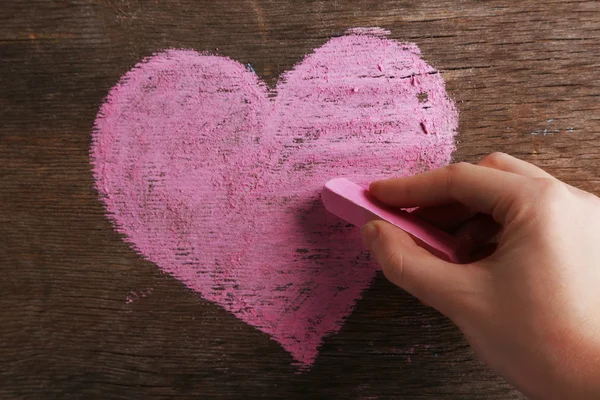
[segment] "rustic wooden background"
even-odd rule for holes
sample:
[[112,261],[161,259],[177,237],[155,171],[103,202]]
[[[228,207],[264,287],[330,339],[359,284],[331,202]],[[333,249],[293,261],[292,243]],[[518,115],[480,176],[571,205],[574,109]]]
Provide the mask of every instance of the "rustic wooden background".
[[461,111],[460,138],[455,160],[477,161],[484,153],[502,150],[536,163],[570,183],[599,194],[600,190],[600,1],[517,1],[267,0],[3,0],[0,15],[0,387],[1,399],[81,398],[86,399],[171,398],[201,398],[488,399],[518,399],[523,397],[476,360],[455,326],[380,277],[366,293],[339,334],[327,339],[312,370],[300,374],[288,354],[267,337],[196,295],[134,253],[112,229],[93,188],[88,156],[92,125],[99,105],[111,86],[140,59],[162,48],[175,47],[214,50],[250,65],[271,85],[309,51],[352,26],[379,26],[391,30],[393,38],[416,42],[429,62],[441,70]]

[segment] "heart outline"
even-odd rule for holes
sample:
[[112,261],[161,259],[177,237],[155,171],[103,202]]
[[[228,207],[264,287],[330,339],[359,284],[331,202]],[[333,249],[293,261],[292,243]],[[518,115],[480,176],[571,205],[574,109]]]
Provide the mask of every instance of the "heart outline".
[[[359,248],[357,231],[325,212],[319,200],[318,178],[336,170],[364,184],[376,175],[409,174],[450,162],[458,115],[452,101],[447,97],[442,76],[421,59],[417,45],[396,42],[381,36],[379,31],[362,32],[356,29],[343,36],[330,40],[281,77],[275,90],[269,91],[256,75],[235,60],[188,50],[170,50],[158,53],[137,65],[111,90],[96,119],[91,152],[97,188],[114,224],[136,251],[204,297],[277,340],[300,364],[311,365],[325,336],[338,331],[357,300],[375,275],[375,266]],[[252,260],[270,253],[272,247],[285,249],[291,239],[296,252],[282,258],[288,269],[295,262],[307,279],[298,279],[298,272],[265,285],[260,282],[277,268],[252,264]],[[247,217],[247,204],[287,207],[285,200],[294,206],[276,217],[293,228],[284,231],[266,227]],[[214,230],[202,231],[201,221],[239,228],[235,235]],[[295,190],[261,192],[261,188],[281,186],[282,175]],[[371,151],[376,153],[382,173],[374,174],[364,166],[373,164]],[[215,108],[218,96],[227,97],[229,109],[224,114]],[[410,98],[416,93],[428,93],[428,109]],[[397,110],[412,111],[415,115],[398,123]],[[210,79],[198,80],[197,75],[221,79],[220,86],[209,86]],[[358,66],[340,80],[340,72],[356,61]],[[246,252],[223,245],[232,239],[243,246]],[[213,248],[196,249],[195,241],[213,242]],[[209,139],[220,145],[212,153],[206,144]],[[189,134],[190,124],[207,138]],[[400,104],[394,104],[394,96],[407,92]],[[410,147],[407,137],[420,139],[419,145]],[[209,117],[200,115],[194,107],[200,104]],[[168,131],[169,142],[154,142]],[[399,159],[411,168],[393,168]],[[232,137],[219,137],[217,132],[230,130]],[[227,151],[234,164],[224,159],[221,150]],[[195,158],[193,168],[184,162],[187,157]],[[212,173],[208,182],[201,182],[209,168]],[[349,131],[340,141],[333,134]],[[327,285],[340,285],[339,293],[331,290]],[[250,136],[235,132],[241,125]],[[245,273],[248,264],[254,267],[253,275]],[[156,206],[162,202],[155,212],[139,212]],[[197,209],[211,209],[208,218]],[[301,295],[302,288],[304,284],[311,295]],[[301,118],[289,119],[293,112],[301,114]],[[319,260],[329,260],[325,267],[318,265]],[[337,121],[327,120],[327,115],[336,115]],[[239,292],[239,284],[251,289]],[[278,306],[275,301],[283,301],[288,307]],[[365,67],[370,74],[358,75]],[[143,151],[143,161],[135,160]],[[137,187],[131,191],[123,183]],[[194,151],[203,152],[203,160]],[[326,138],[326,152],[321,148]]]

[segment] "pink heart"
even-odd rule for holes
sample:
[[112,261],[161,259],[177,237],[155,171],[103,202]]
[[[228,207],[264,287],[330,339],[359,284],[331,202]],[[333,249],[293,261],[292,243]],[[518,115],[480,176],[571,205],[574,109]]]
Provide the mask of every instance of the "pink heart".
[[338,331],[360,295],[374,277],[376,267],[361,246],[358,230],[326,212],[320,201],[320,191],[325,181],[342,175],[364,185],[373,179],[394,175],[406,175],[449,163],[458,116],[439,73],[422,60],[417,46],[384,38],[381,30],[356,29],[341,37],[333,38],[282,77],[275,91],[271,91],[247,68],[232,59],[185,50],[168,50],[140,62],[112,89],[98,114],[91,151],[97,187],[117,228],[138,252],[211,302],[215,302],[245,322],[270,335],[303,364],[312,365],[324,336]]

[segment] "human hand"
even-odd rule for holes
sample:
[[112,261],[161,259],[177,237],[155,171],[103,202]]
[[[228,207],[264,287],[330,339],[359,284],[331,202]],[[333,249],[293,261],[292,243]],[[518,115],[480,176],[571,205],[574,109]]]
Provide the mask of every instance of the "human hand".
[[[360,230],[365,244],[374,254],[388,279],[447,316],[460,328],[477,355],[495,371],[533,399],[600,399],[600,198],[563,183],[535,166],[502,153],[495,153],[486,157],[477,165],[459,163],[411,177],[372,182],[370,192],[381,201],[398,208],[421,207],[415,212],[442,228],[455,231],[474,246],[474,258],[469,264],[459,265],[441,260],[417,245],[408,234],[383,221],[371,221]],[[492,237],[498,237],[497,245],[488,243]]]

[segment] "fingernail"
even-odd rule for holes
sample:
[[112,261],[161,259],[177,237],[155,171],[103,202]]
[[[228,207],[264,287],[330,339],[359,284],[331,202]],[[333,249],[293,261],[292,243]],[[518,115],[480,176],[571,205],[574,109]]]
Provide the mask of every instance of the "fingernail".
[[372,250],[373,244],[379,235],[379,230],[375,224],[370,222],[366,224],[361,228],[361,235],[363,242],[365,246],[368,250]]

